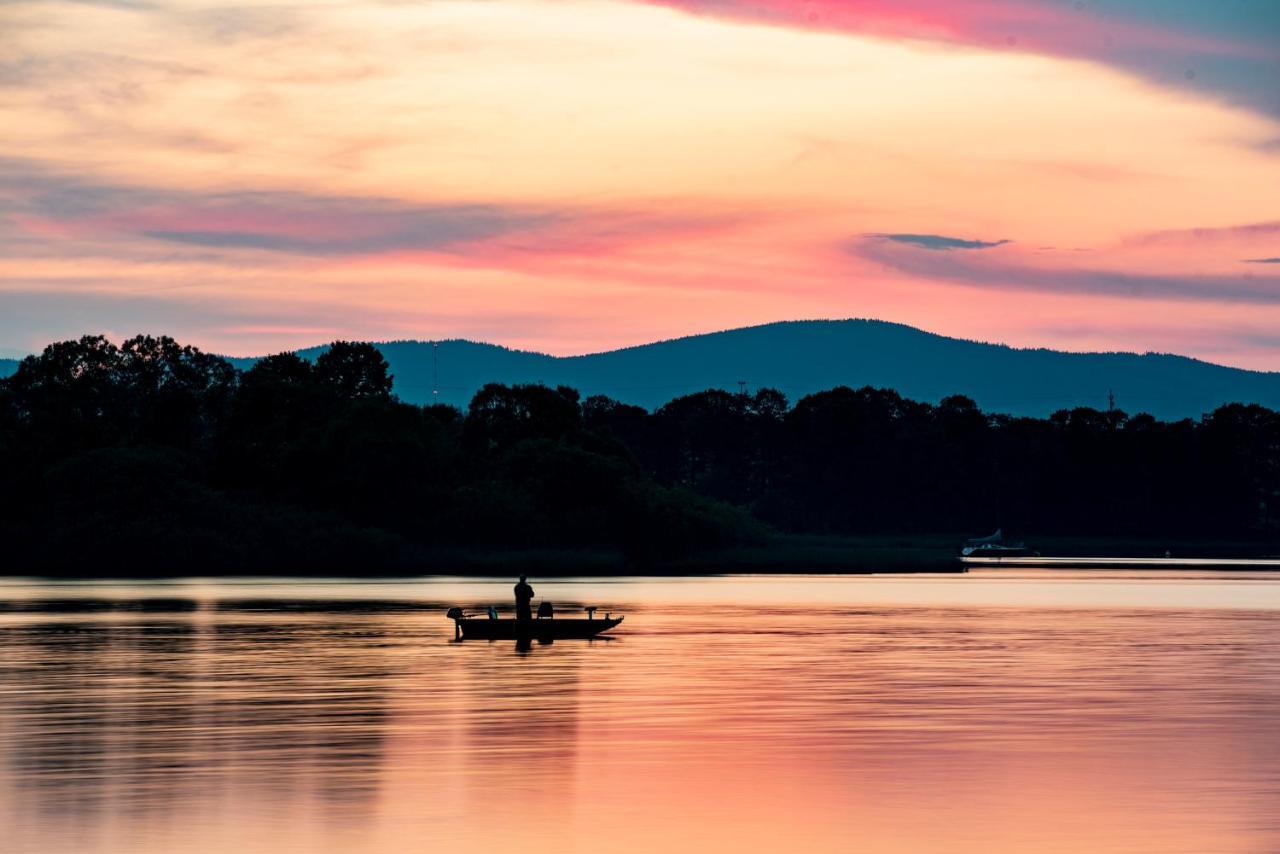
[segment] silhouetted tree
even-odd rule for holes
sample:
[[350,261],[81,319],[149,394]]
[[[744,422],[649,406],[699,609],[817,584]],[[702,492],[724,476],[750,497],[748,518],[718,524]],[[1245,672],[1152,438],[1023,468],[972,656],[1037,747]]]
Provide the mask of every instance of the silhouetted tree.
[[474,396],[469,406],[464,429],[464,436],[472,448],[483,451],[504,448],[522,440],[535,438],[554,439],[570,436],[582,427],[578,392],[566,387],[551,389],[542,385],[511,385],[487,384]]
[[337,392],[343,399],[374,398],[386,399],[391,395],[393,380],[388,364],[380,352],[372,344],[335,341],[316,358],[315,369],[316,377],[321,384]]
[[98,446],[118,440],[125,425],[120,408],[120,350],[103,336],[86,336],[76,340],[50,344],[40,355],[24,358],[7,382],[16,419],[36,445],[57,452]]
[[193,347],[180,345],[168,337],[137,336],[124,342],[119,353],[119,370],[136,431],[135,440],[144,443],[168,444],[186,448],[210,445],[231,405],[238,378],[235,368],[224,359],[204,353]]

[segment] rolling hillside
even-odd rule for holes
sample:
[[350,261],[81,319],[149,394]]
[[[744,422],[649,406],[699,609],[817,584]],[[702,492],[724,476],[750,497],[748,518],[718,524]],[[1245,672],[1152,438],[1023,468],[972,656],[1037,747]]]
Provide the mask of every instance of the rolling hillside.
[[[950,338],[879,320],[785,322],[688,337],[591,355],[561,358],[465,341],[440,341],[437,352],[440,402],[463,406],[484,382],[567,384],[587,395],[602,394],[652,409],[679,395],[710,388],[776,387],[795,400],[806,394],[840,385],[888,387],[910,398],[932,402],[956,393],[973,397],[984,410],[1041,416],[1069,406],[1106,407],[1109,391],[1114,393],[1117,406],[1131,413],[1147,412],[1162,418],[1196,417],[1227,402],[1253,402],[1280,409],[1280,375],[1224,367],[1176,355],[1111,353],[1075,354],[1042,349],[1026,350]],[[433,399],[433,345],[426,342],[392,342],[379,345],[395,375],[397,393],[405,400],[422,404]],[[303,353],[312,357],[324,348],[314,348]]]
[[[652,409],[677,396],[709,388],[776,387],[793,399],[838,385],[887,387],[913,399],[934,402],[952,393],[970,396],[986,411],[1041,416],[1072,406],[1106,407],[1111,391],[1118,407],[1130,413],[1145,412],[1167,419],[1198,416],[1226,402],[1257,403],[1280,410],[1280,373],[1245,371],[1175,355],[1115,353],[1076,354],[1043,349],[1022,349],[950,338],[894,323],[870,320],[784,322],[706,334],[583,356],[557,357],[457,339],[439,342],[401,341],[377,344],[391,364],[397,395],[412,403],[440,402],[463,407],[485,382],[568,384],[585,395],[602,394]],[[18,362],[0,358],[0,377],[13,372]],[[254,359],[231,359],[240,368],[250,367]],[[301,350],[313,359],[324,347]]]

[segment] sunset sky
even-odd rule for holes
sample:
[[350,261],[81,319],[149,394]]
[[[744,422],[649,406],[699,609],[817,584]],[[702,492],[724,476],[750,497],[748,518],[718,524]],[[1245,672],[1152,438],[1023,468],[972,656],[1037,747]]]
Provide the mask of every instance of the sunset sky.
[[252,355],[332,340],[467,337],[565,355],[786,318],[876,317],[961,337],[1067,349],[1171,350],[1236,365],[1280,371],[1280,3],[1275,0],[481,0],[224,4],[167,0],[24,2],[0,2],[0,354],[21,354],[78,333],[165,333],[225,354]]

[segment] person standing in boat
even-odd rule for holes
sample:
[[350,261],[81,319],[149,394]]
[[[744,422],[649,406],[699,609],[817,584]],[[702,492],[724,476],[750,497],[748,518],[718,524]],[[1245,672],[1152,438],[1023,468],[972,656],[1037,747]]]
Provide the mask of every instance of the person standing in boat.
[[516,617],[518,621],[532,621],[531,601],[535,594],[533,588],[527,582],[525,575],[521,575],[518,583],[514,588],[516,603]]

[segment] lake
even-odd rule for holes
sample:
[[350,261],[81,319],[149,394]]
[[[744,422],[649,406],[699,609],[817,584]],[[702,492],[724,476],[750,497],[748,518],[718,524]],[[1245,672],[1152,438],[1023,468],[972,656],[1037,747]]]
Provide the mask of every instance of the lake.
[[613,640],[565,641],[518,651],[513,642],[454,642],[447,605],[510,607],[512,579],[343,582],[316,580],[193,580],[135,583],[0,582],[0,850],[7,852],[393,852],[508,847],[525,852],[775,851],[838,852],[1268,852],[1280,850],[1280,573],[980,570],[951,576],[777,576],[680,579],[530,580],[564,615],[587,603],[628,615]]

